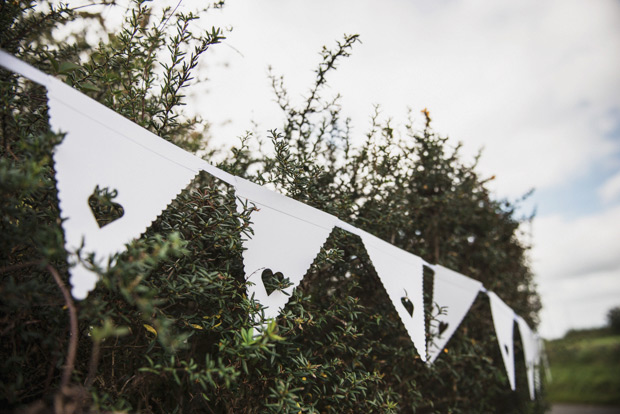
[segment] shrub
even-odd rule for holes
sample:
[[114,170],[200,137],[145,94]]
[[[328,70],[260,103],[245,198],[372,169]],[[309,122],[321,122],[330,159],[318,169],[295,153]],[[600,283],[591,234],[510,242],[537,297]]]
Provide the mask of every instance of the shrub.
[[609,328],[615,333],[620,333],[620,307],[615,307],[611,309],[610,309],[607,314],[607,320]]

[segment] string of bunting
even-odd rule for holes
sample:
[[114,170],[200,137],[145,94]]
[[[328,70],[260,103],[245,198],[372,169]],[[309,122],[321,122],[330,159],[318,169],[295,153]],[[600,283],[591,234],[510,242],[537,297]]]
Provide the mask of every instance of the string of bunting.
[[[0,65],[47,88],[50,126],[53,131],[65,133],[64,139],[53,151],[60,212],[70,264],[70,281],[74,298],[82,301],[95,287],[99,276],[80,261],[80,252],[88,252],[101,267],[109,266],[113,256],[123,251],[127,243],[140,236],[199,172],[204,171],[235,188],[238,209],[242,211],[249,203],[258,207],[251,212],[253,235],[244,241],[243,263],[248,285],[248,295],[265,307],[265,319],[276,318],[309,268],[333,229],[337,227],[359,236],[378,275],[421,359],[430,365],[437,359],[471,307],[479,292],[486,293],[489,298],[496,335],[511,388],[515,389],[513,335],[514,323],[518,325],[523,344],[529,392],[533,400],[540,383],[538,370],[542,354],[542,341],[519,316],[494,293],[486,290],[481,282],[441,266],[427,263],[418,256],[390,244],[329,214],[219,169],[157,136],[57,79],[0,50]],[[96,187],[116,189],[116,201],[123,206],[124,216],[100,228],[87,202]],[[423,285],[423,269],[425,265],[434,271],[433,300],[443,309],[429,333],[433,339],[427,346],[424,316]],[[292,282],[287,288],[268,292],[262,277],[279,272]]]

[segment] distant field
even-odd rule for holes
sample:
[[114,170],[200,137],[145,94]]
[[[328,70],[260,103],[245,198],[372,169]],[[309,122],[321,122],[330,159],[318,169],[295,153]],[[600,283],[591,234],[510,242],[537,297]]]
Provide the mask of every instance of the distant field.
[[553,380],[547,387],[549,402],[582,403],[620,405],[620,335],[614,334],[605,329],[571,332],[563,339],[551,341],[546,344]]

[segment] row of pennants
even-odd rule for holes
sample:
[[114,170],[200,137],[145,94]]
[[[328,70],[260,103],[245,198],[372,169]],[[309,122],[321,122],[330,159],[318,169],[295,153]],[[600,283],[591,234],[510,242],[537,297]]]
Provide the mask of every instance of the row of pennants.
[[[292,292],[299,284],[335,226],[359,236],[378,275],[421,359],[431,365],[439,355],[469,310],[479,292],[485,292],[489,298],[496,335],[511,388],[515,390],[515,371],[513,341],[514,321],[518,325],[522,341],[530,396],[533,400],[540,381],[538,368],[542,352],[542,341],[519,316],[494,293],[486,290],[480,282],[439,265],[430,265],[415,255],[392,245],[331,215],[212,166],[202,159],[162,139],[57,79],[0,50],[0,65],[46,87],[48,98],[51,130],[66,133],[63,141],[53,150],[59,203],[65,237],[65,246],[71,260],[70,279],[73,297],[84,300],[97,283],[98,276],[78,259],[76,252],[80,250],[91,253],[101,263],[108,263],[111,257],[123,251],[128,243],[142,234],[180,192],[185,189],[200,171],[204,171],[233,186],[236,191],[238,207],[242,211],[248,203],[256,206],[251,215],[253,236],[244,241],[243,261],[248,285],[248,295],[265,307],[264,319],[275,318],[287,302]],[[103,227],[99,226],[88,204],[88,199],[96,186],[117,189],[117,201],[124,209],[123,216]],[[434,270],[433,302],[446,310],[429,329],[432,339],[427,346],[423,305],[423,266]],[[260,275],[269,270],[282,273],[293,285],[268,293]]]

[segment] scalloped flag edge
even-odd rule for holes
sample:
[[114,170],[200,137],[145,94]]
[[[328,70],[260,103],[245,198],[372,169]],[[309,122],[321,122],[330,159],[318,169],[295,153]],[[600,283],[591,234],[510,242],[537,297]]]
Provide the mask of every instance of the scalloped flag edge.
[[[370,259],[390,299],[413,343],[420,357],[423,361],[427,360],[423,293],[423,269],[424,263],[422,259],[412,254],[361,230],[359,234]],[[402,297],[407,297],[413,306],[413,314],[411,315],[402,302]]]
[[523,346],[524,356],[526,368],[526,373],[531,401],[535,399],[535,373],[537,369],[538,361],[538,352],[537,350],[538,346],[537,339],[533,332],[525,320],[522,317],[518,316],[516,318]]
[[[439,355],[461,323],[463,319],[468,312],[482,287],[482,283],[473,279],[439,265],[434,265],[432,268],[435,273],[433,287],[433,302],[443,309],[444,313],[440,314],[436,317],[438,323],[430,326],[429,330],[430,338],[428,347],[429,363],[433,363]],[[439,328],[440,323],[446,324],[446,329],[440,333]]]
[[[286,304],[301,281],[338,221],[336,217],[244,179],[236,177],[236,190],[238,211],[243,212],[247,206],[253,204],[256,208],[250,213],[253,235],[247,235],[243,240],[244,249],[243,260],[246,279],[251,282],[247,286],[248,295],[265,307],[264,312],[265,319],[275,318]],[[276,290],[268,294],[260,275],[267,269],[271,269],[273,273],[280,272],[289,279],[292,285],[282,290]]]
[[515,375],[514,352],[514,341],[513,343],[515,312],[506,304],[493,292],[488,292],[491,308],[493,321],[500,350],[507,374],[511,389],[515,391]]
[[[98,275],[84,264],[80,258],[92,253],[97,264],[106,267],[113,256],[125,250],[125,245],[142,234],[181,191],[186,188],[199,171],[204,168],[204,161],[153,134],[110,109],[54,78],[49,78],[48,89],[50,124],[53,131],[65,134],[61,143],[55,147],[53,156],[55,167],[60,211],[65,238],[65,244],[71,266],[69,270],[72,295],[77,299],[85,299],[98,280]],[[120,204],[125,211],[123,216],[102,228],[98,226],[87,200],[97,186],[117,190],[118,194],[114,201]]]

